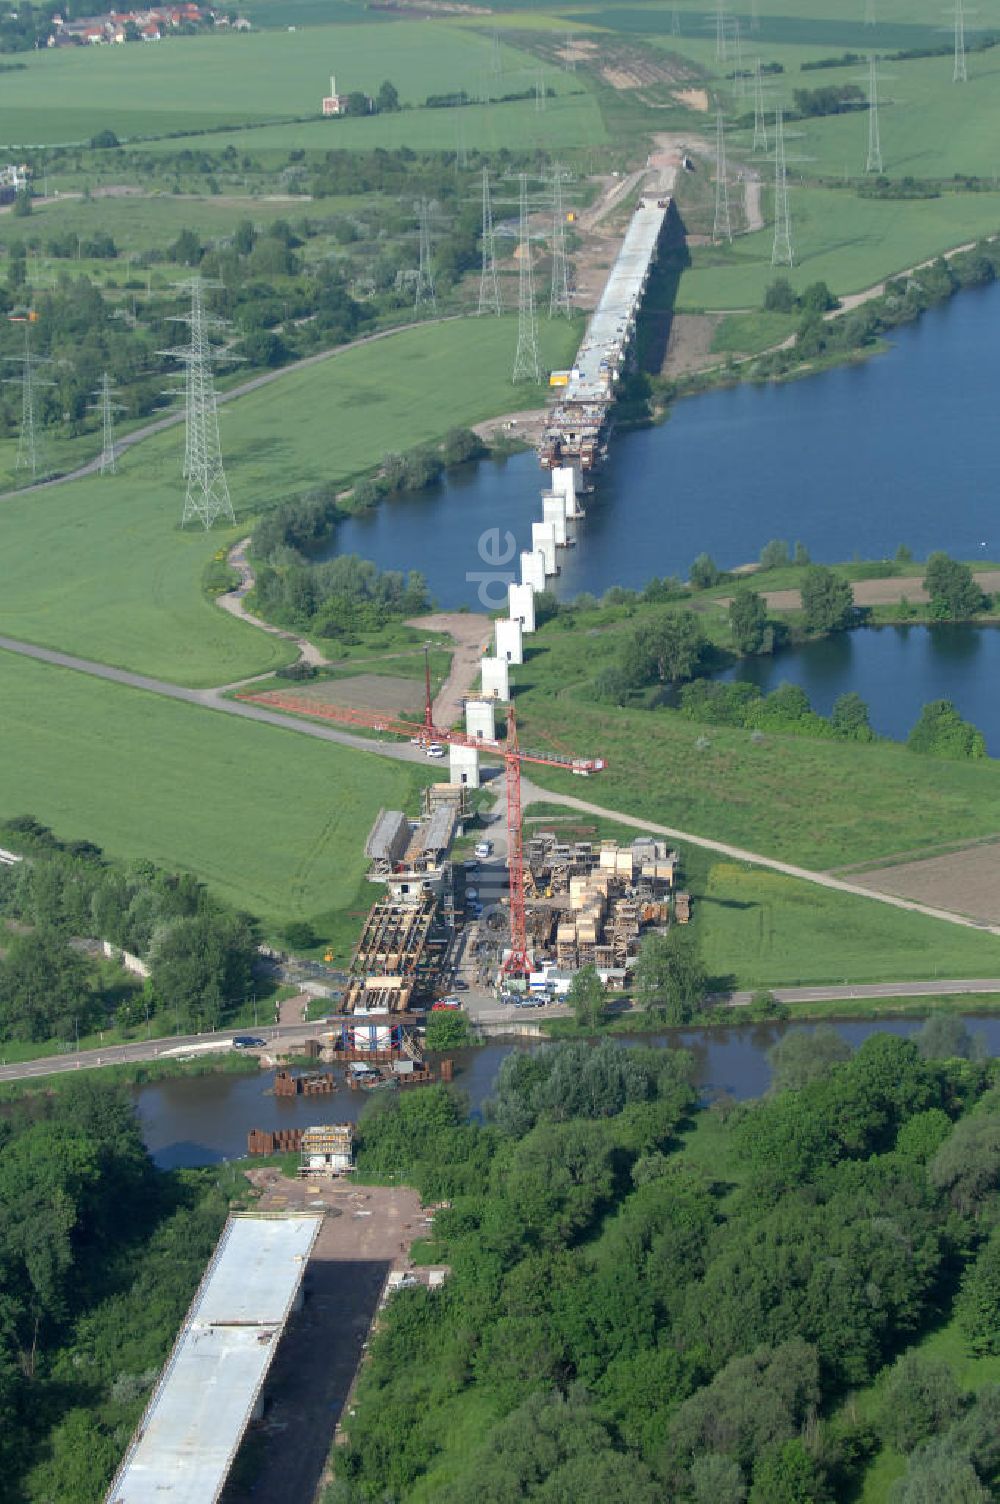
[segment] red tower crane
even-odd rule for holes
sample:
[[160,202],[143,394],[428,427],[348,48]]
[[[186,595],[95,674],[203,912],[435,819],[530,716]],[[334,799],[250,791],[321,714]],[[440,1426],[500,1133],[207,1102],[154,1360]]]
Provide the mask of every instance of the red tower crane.
[[423,721],[419,723],[370,711],[320,702],[290,693],[243,694],[238,699],[355,727],[387,732],[426,742],[473,747],[502,756],[506,774],[510,930],[510,946],[501,971],[505,977],[524,977],[531,971],[527,940],[521,787],[521,765],[525,763],[566,768],[582,776],[603,770],[606,765],[604,759],[575,757],[559,752],[526,751],[520,747],[513,704],[508,709],[506,742],[470,737],[462,731],[445,731],[434,725],[428,658],[425,668],[425,704]]

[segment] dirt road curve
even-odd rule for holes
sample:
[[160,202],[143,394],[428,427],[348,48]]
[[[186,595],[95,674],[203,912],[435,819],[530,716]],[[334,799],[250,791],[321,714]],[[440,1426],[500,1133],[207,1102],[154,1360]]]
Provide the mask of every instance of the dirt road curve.
[[266,632],[291,642],[298,648],[300,660],[316,667],[326,666],[329,662],[310,641],[291,632],[279,628],[250,613],[244,605],[244,598],[255,585],[255,574],[247,559],[246,552],[251,540],[247,537],[234,544],[227,555],[228,562],[240,575],[240,584],[231,591],[217,597],[216,602],[223,610],[246,623]]

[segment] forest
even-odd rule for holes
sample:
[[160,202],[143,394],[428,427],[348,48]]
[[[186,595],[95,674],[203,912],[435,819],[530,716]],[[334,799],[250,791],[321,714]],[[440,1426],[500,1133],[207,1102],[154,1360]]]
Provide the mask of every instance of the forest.
[[452,1271],[441,1290],[408,1290],[394,1298],[367,1363],[327,1504],[434,1499],[445,1504],[505,1504],[520,1500],[648,1504],[805,1504],[854,1498],[867,1465],[884,1453],[895,1459],[892,1504],[1000,1499],[1000,1385],[961,1390],[947,1361],[922,1354],[920,1340],[954,1317],[966,1351],[991,1354],[1000,1348],[1000,1094],[992,1065],[979,1062],[959,1020],[933,1020],[915,1041],[878,1033],[852,1054],[840,1037],[806,1036],[777,1063],[776,1090],[760,1101],[698,1109],[692,1056],[680,1051],[569,1044],[506,1059],[483,1123],[467,1122],[462,1103],[441,1088],[369,1106],[361,1125],[361,1173],[402,1176],[442,1208],[422,1257]]
[[132,1105],[123,1089],[79,1078],[55,1095],[31,1097],[5,1109],[0,1121],[0,1499],[6,1504],[97,1504],[105,1492],[224,1223],[229,1204],[217,1170],[161,1174],[154,1170],[145,1151]]

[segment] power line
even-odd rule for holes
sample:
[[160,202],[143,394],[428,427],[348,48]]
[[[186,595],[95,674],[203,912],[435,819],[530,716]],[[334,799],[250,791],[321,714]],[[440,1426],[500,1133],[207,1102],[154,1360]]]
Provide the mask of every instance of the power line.
[[884,169],[881,149],[878,113],[878,91],[877,60],[873,53],[869,57],[868,82],[869,123],[868,138],[868,148],[866,162],[866,173],[881,173]]
[[794,266],[794,258],[788,197],[782,107],[776,109],[775,128],[775,216],[771,266],[785,265]]
[[55,383],[40,380],[36,369],[41,365],[51,363],[48,359],[34,355],[31,349],[31,321],[35,315],[29,314],[24,320],[24,355],[9,358],[22,364],[22,375],[14,380],[22,388],[22,410],[15,464],[15,472],[23,469],[29,471],[33,481],[48,475],[47,453],[43,437],[36,423],[36,389],[41,386],[51,386]]
[[569,284],[565,237],[565,217],[562,194],[562,168],[554,163],[552,183],[552,260],[549,319],[561,314],[568,318],[572,317],[572,307]]
[[716,0],[715,13],[716,55],[716,61],[723,62],[727,59],[728,54],[727,39],[727,21],[725,0]]
[[512,378],[514,384],[526,381],[539,382],[541,378],[533,284],[526,175],[522,172],[519,176],[520,186],[519,270],[518,335]]
[[762,149],[765,153],[768,149],[768,141],[764,108],[763,82],[760,57],[755,60],[754,81],[754,94],[755,114],[754,131],[752,151],[755,153]]
[[496,264],[495,237],[488,169],[484,167],[482,174],[482,266],[478,310],[479,315],[489,312],[499,316],[503,308]]
[[185,366],[185,447],[184,474],[187,482],[182,525],[198,519],[207,531],[220,519],[233,524],[235,519],[221,454],[217,403],[212,366],[217,354],[210,344],[208,329],[223,327],[223,321],[204,312],[205,289],[222,284],[208,282],[196,275],[178,287],[191,294],[191,313],[177,317],[176,321],[186,323],[191,331],[188,345],[159,353],[172,356]]
[[716,180],[715,213],[712,241],[717,244],[723,237],[731,243],[733,239],[729,207],[723,113],[719,108],[716,118]]
[[954,23],[954,59],[953,82],[968,82],[966,59],[965,38],[965,21],[964,0],[955,0]]
[[419,309],[423,305],[429,305],[432,311],[436,311],[436,297],[432,268],[429,221],[429,205],[426,199],[421,199],[418,206],[419,222],[419,265],[415,287],[415,308]]
[[115,411],[121,411],[121,405],[113,401],[114,394],[109,375],[105,370],[102,376],[101,387],[93,394],[98,397],[102,423],[102,449],[99,465],[99,474],[116,474],[118,470],[114,418]]

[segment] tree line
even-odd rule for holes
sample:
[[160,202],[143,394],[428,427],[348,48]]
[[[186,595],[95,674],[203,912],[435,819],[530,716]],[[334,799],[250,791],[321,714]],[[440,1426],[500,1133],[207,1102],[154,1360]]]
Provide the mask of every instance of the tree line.
[[94,986],[92,968],[70,942],[82,936],[106,940],[146,961],[152,973],[141,994],[127,997],[115,1021],[123,1027],[159,1015],[161,1027],[198,1031],[214,1028],[251,995],[258,938],[256,921],[219,903],[191,874],[167,872],[146,861],[116,862],[88,842],[63,843],[33,817],[18,817],[0,825],[0,842],[25,853],[25,860],[13,867],[0,867],[0,918],[14,922],[14,932],[4,938],[4,954],[0,960],[0,1039],[35,1041],[57,1038],[65,1041],[112,1022],[100,991]]
[[[369,1105],[358,1128],[361,1173],[404,1178],[440,1209],[425,1256],[451,1269],[443,1288],[400,1291],[381,1320],[337,1457],[329,1504],[432,1496],[446,1504],[514,1504],[515,1499],[582,1504],[822,1504],[857,1493],[866,1467],[885,1448],[902,1453],[904,1472],[891,1495],[894,1504],[995,1499],[1000,1481],[1000,1385],[964,1392],[947,1363],[924,1356],[917,1339],[943,1315],[956,1314],[961,1339],[974,1350],[997,1351],[1000,1316],[996,1223],[1000,1202],[1000,1097],[992,1067],[967,1057],[935,1058],[934,1047],[876,1034],[855,1053],[843,1050],[764,1100],[717,1111],[696,1108],[693,1060],[682,1051],[568,1045],[507,1057],[483,1123],[468,1123],[463,1102],[442,1088]],[[862,1410],[839,1403],[853,1388],[874,1383],[874,1403]],[[710,1133],[710,1155],[685,1152],[690,1142]],[[473,1431],[455,1419],[475,1415]]]

